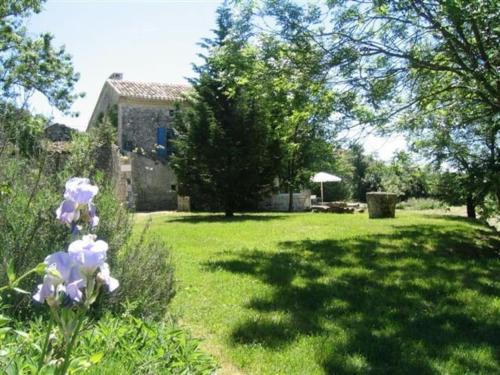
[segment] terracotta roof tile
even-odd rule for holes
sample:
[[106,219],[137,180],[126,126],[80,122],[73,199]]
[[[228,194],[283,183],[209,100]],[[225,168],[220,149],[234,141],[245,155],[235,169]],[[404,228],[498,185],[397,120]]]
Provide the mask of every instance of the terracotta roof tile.
[[184,85],[177,85],[158,83],[153,83],[135,82],[129,81],[108,79],[108,83],[115,89],[120,96],[139,99],[158,100],[174,101],[183,99],[183,95],[187,93],[191,90],[190,86]]

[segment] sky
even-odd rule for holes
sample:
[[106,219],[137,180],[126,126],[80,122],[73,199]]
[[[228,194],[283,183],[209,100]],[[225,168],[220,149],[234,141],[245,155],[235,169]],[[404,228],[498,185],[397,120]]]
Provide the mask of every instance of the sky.
[[[32,33],[51,32],[55,37],[55,45],[64,45],[73,58],[75,70],[80,73],[80,80],[76,87],[78,92],[85,92],[85,97],[77,100],[72,110],[79,113],[79,117],[67,117],[47,105],[43,98],[34,96],[33,105],[35,110],[53,118],[54,122],[62,123],[81,130],[85,130],[104,82],[112,72],[124,73],[124,80],[133,80],[145,82],[186,83],[186,78],[193,76],[192,63],[199,61],[197,54],[203,51],[197,44],[202,38],[211,36],[211,31],[215,25],[216,10],[221,1],[205,0],[49,0],[44,5],[44,10],[27,21],[28,30]],[[369,135],[356,135],[369,153],[374,153],[384,160],[389,160],[394,152],[405,147],[404,139],[400,137],[381,138]]]

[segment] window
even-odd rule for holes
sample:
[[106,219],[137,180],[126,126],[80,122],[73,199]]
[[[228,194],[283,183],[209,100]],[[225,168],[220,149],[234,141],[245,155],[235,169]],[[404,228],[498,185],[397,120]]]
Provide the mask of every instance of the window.
[[132,141],[125,139],[123,139],[122,144],[123,145],[122,147],[124,151],[133,151],[134,146]]

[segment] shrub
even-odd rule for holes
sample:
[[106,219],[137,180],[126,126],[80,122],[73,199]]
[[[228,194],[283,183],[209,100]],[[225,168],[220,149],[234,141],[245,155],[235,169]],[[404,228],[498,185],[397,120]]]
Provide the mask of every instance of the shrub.
[[[108,374],[131,373],[138,374],[212,374],[216,368],[216,363],[213,358],[200,350],[198,341],[169,323],[148,322],[134,317],[127,312],[118,317],[107,314],[96,323],[87,321],[79,338],[79,344],[75,351],[69,369],[69,373]],[[36,374],[40,351],[43,346],[46,328],[40,319],[27,323],[14,322],[4,315],[0,315],[0,341],[2,345],[0,352],[0,367],[7,374]],[[57,350],[58,344],[62,339],[58,330],[53,330],[50,338],[53,350]],[[48,362],[38,374],[54,374],[57,362]]]
[[97,184],[102,186],[95,202],[101,219],[96,233],[99,238],[105,239],[109,246],[109,252],[111,260],[110,264],[112,267],[115,263],[119,252],[130,239],[132,224],[132,218],[125,205],[116,198],[114,186],[101,175],[98,175],[96,179]]
[[399,209],[419,210],[438,209],[447,208],[447,206],[444,202],[430,198],[411,198],[407,200],[399,203],[395,206]]
[[[69,168],[58,172],[51,171],[44,162],[45,154],[39,159],[32,159],[4,157],[0,161],[4,167],[0,169],[0,239],[0,285],[7,284],[7,266],[12,267],[16,274],[20,275],[42,262],[47,255],[56,251],[64,250],[71,236],[65,227],[55,220],[55,212],[61,200],[61,188],[64,184],[63,176],[73,175]],[[113,259],[118,251],[129,238],[131,225],[128,211],[115,199],[112,185],[103,182],[96,204],[101,222],[96,233],[98,237],[104,239],[109,245],[110,258]],[[20,315],[29,317],[33,309],[30,297],[10,293],[4,297]],[[34,284],[34,277],[25,279],[21,288],[31,291]],[[96,173],[96,179],[103,181],[103,176]]]
[[[55,184],[53,176],[47,175],[45,167],[45,159],[30,159],[1,157],[0,162],[2,166],[0,170],[1,191],[0,208],[0,257],[4,268],[0,274],[0,285],[7,284],[6,271],[7,263],[12,262],[12,267],[18,275],[23,273],[40,263],[48,254],[63,247],[64,243],[69,239],[69,235],[63,226],[54,221],[55,210],[59,204],[60,195],[56,188],[60,184]],[[27,280],[26,286],[33,281]]]
[[120,289],[104,303],[115,312],[122,312],[125,304],[138,316],[145,318],[161,318],[165,315],[167,304],[175,294],[174,283],[174,269],[167,244],[161,239],[148,236],[150,222],[148,222],[139,236],[131,240],[119,253],[115,262],[112,267],[121,284]]

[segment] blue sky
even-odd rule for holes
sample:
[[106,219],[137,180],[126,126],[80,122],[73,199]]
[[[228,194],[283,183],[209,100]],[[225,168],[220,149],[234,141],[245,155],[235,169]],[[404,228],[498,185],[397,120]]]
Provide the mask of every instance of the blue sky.
[[[75,69],[82,75],[76,89],[81,92],[85,92],[86,96],[75,103],[73,110],[80,113],[79,117],[73,118],[64,116],[44,103],[43,99],[35,97],[33,104],[36,110],[53,117],[54,121],[63,123],[81,130],[85,129],[103,84],[109,75],[114,72],[124,73],[124,79],[149,82],[186,83],[185,78],[193,75],[191,63],[198,61],[197,55],[201,50],[197,43],[204,37],[210,36],[215,24],[215,12],[221,1],[203,0],[123,0],[119,1],[107,0],[50,0],[45,3],[43,12],[33,16],[28,22],[28,29],[33,33],[48,31],[55,35],[55,45],[65,45],[68,52],[72,55]],[[404,148],[404,142],[400,137],[382,138],[368,136],[360,139],[369,152],[376,152],[382,159],[388,159],[396,149]]]

